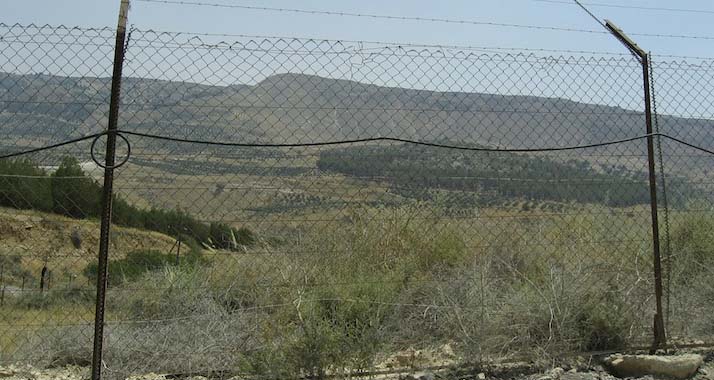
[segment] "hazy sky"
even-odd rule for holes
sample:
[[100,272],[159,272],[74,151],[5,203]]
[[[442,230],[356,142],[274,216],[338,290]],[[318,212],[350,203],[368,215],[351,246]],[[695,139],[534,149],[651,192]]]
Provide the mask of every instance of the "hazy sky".
[[[369,40],[437,44],[607,51],[625,52],[617,41],[606,35],[520,29],[488,26],[467,25],[301,14],[209,7],[167,5],[133,1],[129,23],[139,28],[160,30],[359,40]],[[535,0],[461,0],[439,1],[413,0],[331,0],[195,0],[215,3],[385,14],[390,15],[461,19],[491,22],[594,29],[600,27],[576,5],[544,2]],[[714,2],[703,0],[682,0],[677,2],[662,0],[584,0],[600,18],[610,18],[628,33],[682,34],[714,37]],[[11,24],[15,23],[60,24],[71,26],[115,26],[119,0],[0,0],[0,22]],[[634,36],[635,40],[644,48],[654,53],[701,56],[714,56],[714,39],[681,39]],[[601,7],[594,4],[614,4],[653,7],[697,9],[711,12],[681,12]]]

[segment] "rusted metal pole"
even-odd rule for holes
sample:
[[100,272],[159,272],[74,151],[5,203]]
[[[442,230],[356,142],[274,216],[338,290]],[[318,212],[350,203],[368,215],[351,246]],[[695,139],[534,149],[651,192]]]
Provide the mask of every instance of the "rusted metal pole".
[[175,257],[175,264],[177,267],[180,263],[180,253],[182,240],[181,242],[181,236],[179,235],[178,239],[176,256]]
[[648,173],[649,181],[653,250],[653,263],[656,312],[653,325],[654,340],[651,350],[652,354],[658,348],[666,345],[666,338],[662,302],[663,297],[662,278],[662,266],[661,261],[657,195],[656,172],[654,150],[654,138],[653,134],[649,69],[649,58],[648,54],[624,34],[625,33],[610,21],[606,20],[606,28],[619,40],[639,59],[642,67],[645,110],[645,117],[647,140]]
[[1,264],[0,265],[0,306],[4,306],[5,291],[4,270],[4,263],[3,263]]
[[106,144],[104,179],[102,201],[101,225],[99,246],[94,331],[94,338],[91,376],[91,380],[100,380],[102,365],[102,352],[104,333],[104,318],[107,282],[107,275],[109,244],[109,237],[111,225],[113,190],[113,183],[116,147],[116,132],[118,128],[118,113],[120,97],[120,92],[126,33],[126,27],[130,0],[121,0],[116,34],[111,91]]
[[662,273],[658,213],[656,174],[654,151],[654,139],[652,126],[651,99],[649,77],[649,57],[646,53],[642,59],[646,114],[647,141],[648,161],[649,181],[651,204],[651,211],[653,242],[653,260],[655,288],[656,310],[656,314],[654,318],[654,334],[653,351],[666,345],[666,336],[663,315],[662,298],[663,300]]
[[42,269],[41,271],[40,280],[40,293],[42,294],[44,292],[46,284],[45,284],[48,270],[46,264],[45,264]]

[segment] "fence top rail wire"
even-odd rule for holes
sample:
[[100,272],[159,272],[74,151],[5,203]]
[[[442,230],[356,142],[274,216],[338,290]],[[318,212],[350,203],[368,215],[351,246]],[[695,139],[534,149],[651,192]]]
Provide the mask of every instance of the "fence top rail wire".
[[[291,143],[247,143],[225,142],[179,138],[125,130],[119,130],[114,133],[173,142],[230,147],[263,148],[278,148],[315,147],[345,145],[373,142],[392,142],[446,149],[468,151],[489,152],[531,153],[588,149],[620,144],[657,136],[668,139],[702,152],[714,155],[714,151],[662,133],[654,133],[590,144],[556,147],[530,148],[509,148],[479,147],[445,144],[416,140],[392,137],[376,137],[357,139],[349,139],[319,142]],[[100,132],[41,147],[0,155],[0,159],[6,159],[53,149],[91,139],[96,139],[109,133],[107,132]]]

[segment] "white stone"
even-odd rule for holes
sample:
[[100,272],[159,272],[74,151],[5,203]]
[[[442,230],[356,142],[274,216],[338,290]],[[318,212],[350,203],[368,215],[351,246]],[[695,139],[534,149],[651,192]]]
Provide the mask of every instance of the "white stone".
[[692,354],[669,356],[643,355],[628,355],[616,354],[605,359],[604,363],[609,372],[618,377],[642,377],[647,375],[668,377],[678,379],[685,379],[694,375],[703,363],[703,359],[702,355]]
[[407,375],[405,378],[407,380],[432,380],[436,379],[434,374],[430,372],[425,371],[423,372],[419,372],[412,374]]
[[557,379],[561,377],[565,372],[565,370],[564,369],[560,367],[555,367],[557,368],[553,368],[550,372],[550,376],[553,378]]
[[450,357],[454,357],[456,356],[455,352],[450,344],[446,344],[441,347],[441,349],[442,353],[447,356]]

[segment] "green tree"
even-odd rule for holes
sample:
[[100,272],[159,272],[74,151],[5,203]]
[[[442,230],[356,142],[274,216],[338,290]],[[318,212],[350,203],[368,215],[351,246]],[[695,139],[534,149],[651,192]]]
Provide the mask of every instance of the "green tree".
[[50,182],[46,172],[38,167],[32,162],[26,159],[21,159],[17,160],[0,160],[0,206],[22,209],[35,209],[43,211],[50,211],[52,208],[52,198]]
[[78,162],[74,157],[64,157],[57,171],[52,176],[52,186],[53,212],[75,218],[85,218],[99,215],[99,208],[101,196],[101,187],[85,174]]

